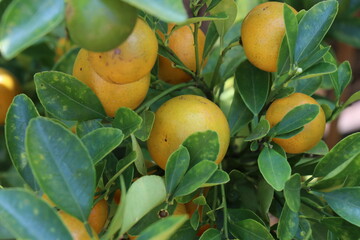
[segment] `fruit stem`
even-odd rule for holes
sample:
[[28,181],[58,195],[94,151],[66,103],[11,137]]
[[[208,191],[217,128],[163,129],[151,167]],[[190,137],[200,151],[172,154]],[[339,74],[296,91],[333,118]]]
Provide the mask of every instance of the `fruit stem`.
[[143,104],[138,108],[134,111],[137,113],[140,113],[145,110],[147,109],[154,103],[163,97],[167,95],[172,92],[182,88],[185,88],[191,86],[195,86],[198,84],[195,82],[186,82],[188,83],[183,83],[175,85],[162,92],[158,95],[149,100]]
[[[228,213],[226,201],[225,185],[223,184],[221,184],[221,188],[222,202],[224,214],[224,234],[226,239],[229,239],[228,224],[227,219],[228,221]],[[221,171],[222,169],[222,165],[220,162],[219,167]]]
[[194,39],[195,51],[196,67],[195,74],[196,77],[195,80],[199,79],[198,76],[199,76],[200,68],[199,52],[198,41],[199,22],[198,22],[194,24],[195,28],[194,29],[193,35]]

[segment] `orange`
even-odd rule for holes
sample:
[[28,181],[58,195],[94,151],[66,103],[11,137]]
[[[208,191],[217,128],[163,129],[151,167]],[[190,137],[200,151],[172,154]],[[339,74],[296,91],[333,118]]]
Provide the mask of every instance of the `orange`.
[[121,190],[119,189],[117,189],[114,194],[113,198],[114,202],[118,205],[120,204],[121,196]]
[[155,113],[155,121],[149,138],[147,142],[147,146],[150,154],[154,161],[164,170],[168,159],[168,158],[179,146],[189,136],[194,133],[209,130],[216,131],[219,137],[220,150],[215,163],[220,163],[224,157],[228,148],[230,139],[230,132],[228,123],[226,117],[218,106],[209,100],[203,97],[194,95],[182,95],[171,99],[164,103]]
[[90,225],[94,230],[98,235],[102,230],[105,225],[106,221],[107,221],[109,209],[108,211],[108,205],[105,199],[100,199],[102,200],[98,201],[92,209],[88,218],[88,221]]
[[320,111],[318,115],[310,122],[305,125],[303,130],[299,133],[294,136],[287,139],[273,138],[272,140],[279,145],[288,153],[295,154],[302,153],[311,149],[320,141],[324,134],[326,122],[325,114],[320,105],[311,97],[302,93],[295,93],[287,97],[275,100],[269,107],[266,113],[266,118],[269,122],[271,127],[272,127],[282,120],[285,115],[290,111],[296,107],[303,104],[315,104],[320,107]]
[[134,109],[140,105],[146,96],[150,83],[150,75],[149,73],[137,81],[127,84],[119,84],[111,83],[102,79],[91,67],[88,58],[88,51],[81,49],[75,61],[73,71],[73,75],[81,81],[88,85],[94,92],[97,96],[101,102],[108,116],[114,117],[117,110],[121,107],[126,107]]
[[0,123],[1,125],[5,123],[6,114],[10,105],[11,105],[13,99],[16,95],[20,93],[20,86],[16,78],[8,71],[6,69],[0,68],[0,94],[1,98],[0,103]]
[[[68,229],[72,236],[74,240],[90,240],[92,239],[87,231],[84,225],[81,221],[74,217],[66,213],[66,212],[61,211],[57,213],[60,215],[60,216],[63,222]],[[94,237],[93,239],[98,239],[97,233],[93,232]]]
[[113,50],[105,52],[89,52],[88,57],[92,67],[100,77],[109,82],[124,84],[134,82],[147,76],[156,62],[158,47],[157,40],[155,34],[149,26],[143,20],[138,19],[133,31],[127,39],[123,43]]
[[[168,46],[184,64],[188,68],[192,71],[196,72],[196,59],[194,38],[193,36],[194,24],[189,25],[181,27],[172,32],[168,40]],[[166,58],[159,55],[159,78],[166,82],[173,84],[177,84],[190,81],[192,78],[192,76],[180,69],[173,66],[173,62]],[[205,40],[205,36],[203,32],[199,29],[197,38],[198,44],[199,64],[202,64],[202,59],[204,48]],[[170,34],[171,30],[175,25],[173,24],[169,24],[167,33]],[[163,39],[164,41],[164,36],[160,34]]]
[[[276,2],[267,2],[257,6],[251,10],[245,18],[242,24],[241,33],[242,44],[246,55],[248,59],[253,65],[262,70],[270,72],[276,72],[277,68],[277,62],[280,48],[285,32],[285,26],[283,14],[284,3]],[[296,10],[290,7],[295,14]]]

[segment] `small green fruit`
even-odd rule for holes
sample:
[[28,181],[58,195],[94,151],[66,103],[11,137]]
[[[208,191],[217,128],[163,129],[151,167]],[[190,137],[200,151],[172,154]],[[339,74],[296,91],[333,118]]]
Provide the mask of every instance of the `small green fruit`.
[[99,52],[108,51],[115,48],[127,39],[134,28],[137,18],[137,9],[119,0],[68,0],[66,6],[66,23],[72,40],[81,47],[90,51]]

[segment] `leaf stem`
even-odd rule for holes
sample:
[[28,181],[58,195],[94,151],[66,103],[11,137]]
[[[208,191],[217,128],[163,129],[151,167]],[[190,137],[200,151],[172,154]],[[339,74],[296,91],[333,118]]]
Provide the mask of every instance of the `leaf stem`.
[[[226,239],[229,239],[228,224],[228,212],[227,208],[226,199],[225,185],[223,184],[221,184],[221,188],[222,202],[224,214],[224,234]],[[222,165],[220,162],[219,167],[221,171],[222,169]]]

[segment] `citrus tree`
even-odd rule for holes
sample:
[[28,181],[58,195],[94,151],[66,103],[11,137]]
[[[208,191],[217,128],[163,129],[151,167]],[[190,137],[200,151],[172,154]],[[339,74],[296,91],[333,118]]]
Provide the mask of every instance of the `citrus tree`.
[[[0,70],[0,124],[6,123],[2,129],[1,153],[10,157],[12,167],[0,162],[14,177],[0,178],[0,239],[245,239],[360,239],[360,136],[358,132],[347,136],[330,149],[323,140],[326,123],[334,121],[346,107],[360,99],[359,91],[344,101],[340,98],[353,77],[349,61],[339,62],[325,38],[332,37],[357,45],[359,41],[348,28],[341,28],[360,7],[357,1],[289,1],[284,2],[216,0],[165,1],[121,0],[1,0],[0,38],[1,66],[9,70]],[[319,89],[332,89],[336,99],[327,99],[319,94]]]

